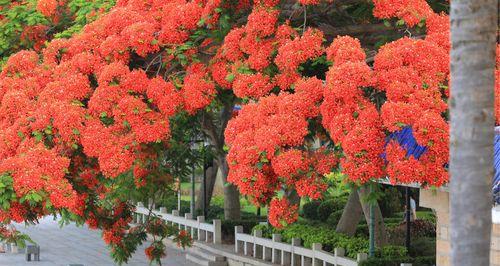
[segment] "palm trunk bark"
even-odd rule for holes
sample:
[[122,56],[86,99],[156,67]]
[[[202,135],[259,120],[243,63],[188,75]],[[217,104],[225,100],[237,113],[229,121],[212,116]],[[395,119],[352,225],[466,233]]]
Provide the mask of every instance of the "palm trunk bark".
[[490,255],[491,213],[491,186],[493,170],[494,106],[494,74],[495,62],[496,36],[498,21],[498,0],[452,0],[450,13],[452,50],[451,51],[451,88],[450,111],[451,122],[450,133],[450,185],[451,259],[452,265],[476,266],[489,265]]
[[[382,214],[378,203],[375,203],[374,209],[375,221],[375,247],[381,247],[387,245],[387,233],[384,222]],[[369,187],[364,186],[358,190],[358,194],[365,218],[368,225],[370,220],[370,203],[365,200],[368,196],[370,194]]]
[[363,211],[358,194],[357,189],[358,188],[354,188],[349,195],[347,202],[345,206],[341,217],[336,227],[336,232],[345,234],[349,236],[354,236],[356,232],[357,226],[362,218]]

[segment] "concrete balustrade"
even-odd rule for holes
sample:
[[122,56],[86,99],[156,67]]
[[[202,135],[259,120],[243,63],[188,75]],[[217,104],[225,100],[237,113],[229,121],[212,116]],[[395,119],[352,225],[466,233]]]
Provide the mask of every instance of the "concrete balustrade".
[[[177,210],[173,210],[171,214],[168,214],[166,208],[160,206],[160,211],[152,210],[152,214],[153,214],[164,220],[167,224],[175,226],[182,230],[186,230],[191,235],[193,239],[200,241],[208,242],[216,244],[221,244],[222,240],[221,231],[221,220],[213,220],[212,224],[206,223],[204,216],[198,216],[195,220],[190,213],[186,214],[182,218]],[[149,209],[144,207],[142,202],[137,203],[134,218],[134,223],[142,223],[146,222],[147,218],[150,213]]]
[[322,250],[322,245],[318,243],[313,244],[311,250],[302,246],[300,239],[292,239],[291,244],[281,242],[281,235],[277,234],[273,234],[271,239],[263,238],[261,230],[255,230],[253,235],[243,233],[243,226],[235,226],[235,253],[249,256],[279,265],[304,266],[357,266],[359,262],[367,259],[367,254],[363,253],[357,255],[357,260],[345,257],[345,250],[341,248],[336,248],[333,253]]

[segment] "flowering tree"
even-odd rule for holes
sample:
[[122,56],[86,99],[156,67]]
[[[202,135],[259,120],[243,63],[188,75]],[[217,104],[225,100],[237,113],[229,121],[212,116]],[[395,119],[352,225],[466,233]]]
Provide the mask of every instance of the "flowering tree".
[[0,3],[0,52],[1,62],[4,63],[8,56],[22,49],[32,48],[38,52],[43,47],[45,42],[55,37],[69,37],[80,29],[89,22],[94,20],[114,5],[115,1],[96,0],[94,1],[83,1],[72,0],[68,1],[46,0],[36,1],[31,0],[27,1],[4,1]]
[[[85,26],[72,37],[52,40],[37,51],[21,51],[9,57],[0,76],[0,221],[5,224],[15,221],[36,222],[40,216],[55,214],[103,230],[103,238],[111,247],[115,261],[125,262],[150,232],[157,236],[146,252],[153,261],[164,255],[163,237],[175,235],[180,243],[189,244],[189,237],[183,232],[178,232],[152,217],[143,225],[132,228],[129,224],[133,207],[128,200],[157,200],[167,193],[178,174],[170,161],[175,160],[173,129],[180,114],[199,118],[202,129],[213,144],[217,162],[225,177],[256,204],[270,204],[269,220],[276,227],[286,226],[297,219],[298,197],[319,198],[327,187],[323,175],[339,168],[353,184],[360,185],[388,175],[393,182],[419,182],[425,185],[441,185],[449,180],[446,169],[448,134],[447,109],[449,48],[447,15],[436,13],[426,1],[373,1],[373,10],[365,1],[344,4],[360,13],[368,8],[363,21],[385,20],[404,30],[377,51],[375,56],[368,58],[359,39],[347,36],[337,37],[330,43],[331,29],[321,23],[321,10],[336,4],[301,0],[298,5],[271,0],[237,3],[213,0],[187,1],[119,0],[112,9]],[[386,143],[385,136],[410,127],[418,143],[427,149],[421,158],[415,158],[394,141]],[[39,11],[53,15],[60,6],[57,1],[37,1]],[[229,184],[228,209],[239,210],[237,189]],[[242,104],[242,109],[232,118],[234,104]],[[413,36],[420,31],[426,36]]]

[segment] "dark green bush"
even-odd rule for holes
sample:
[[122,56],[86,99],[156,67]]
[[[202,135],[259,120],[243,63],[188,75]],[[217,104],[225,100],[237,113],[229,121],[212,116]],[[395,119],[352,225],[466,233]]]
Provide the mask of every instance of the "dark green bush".
[[343,210],[337,210],[333,212],[332,212],[328,218],[326,222],[327,224],[333,228],[337,228],[336,227],[342,215]]
[[361,266],[400,266],[401,263],[410,263],[414,266],[428,266],[435,265],[436,261],[436,257],[420,257],[412,258],[408,257],[398,258],[370,258],[367,260],[363,261],[358,265]]
[[[172,196],[164,199],[160,202],[157,205],[158,209],[160,207],[166,207],[168,213],[172,213],[172,210],[177,210],[178,204],[177,198],[176,196]],[[180,215],[183,215],[190,212],[190,202],[181,200],[181,204]]]
[[382,258],[399,258],[406,257],[408,256],[408,252],[406,248],[407,247],[402,246],[392,245],[387,245],[377,250],[377,252],[376,256]]
[[432,256],[436,256],[436,242],[435,238],[431,237],[422,237],[420,238],[412,239],[411,241],[410,254],[411,256],[418,257],[423,256],[427,257]]
[[400,266],[401,263],[409,263],[412,259],[408,257],[400,258],[381,258],[373,257],[375,258],[370,258],[366,260],[359,263],[359,266]]
[[293,238],[298,238],[302,240],[302,245],[310,249],[313,243],[320,243],[323,245],[323,249],[327,251],[333,251],[334,248],[340,247],[346,249],[346,256],[353,258],[356,258],[358,253],[366,253],[368,250],[368,242],[365,238],[351,237],[337,233],[333,229],[323,226],[313,226],[299,223],[295,223],[283,229],[277,230],[279,229],[267,228],[262,225],[258,225],[255,229],[263,230],[263,235],[265,235],[269,238],[272,233],[281,233],[283,241],[290,243]]
[[322,202],[319,206],[317,212],[317,214],[318,220],[322,221],[326,221],[330,215],[334,212],[339,210],[343,210],[344,207],[346,203],[346,199],[344,198],[333,198],[335,199],[330,199]]
[[302,207],[302,216],[305,218],[313,220],[317,220],[318,218],[318,209],[321,203],[321,201],[312,201],[305,203]]
[[235,226],[243,226],[243,229],[245,233],[251,233],[252,229],[253,228],[257,225],[262,222],[266,222],[266,221],[265,217],[264,219],[255,219],[233,220],[222,220],[221,230],[223,235],[225,239],[230,239],[232,238],[234,242],[234,236]]
[[381,189],[381,198],[378,200],[379,204],[383,217],[392,217],[395,213],[400,211],[403,209],[403,205],[401,203],[403,199],[402,195],[401,194],[397,188],[392,186],[386,186]]

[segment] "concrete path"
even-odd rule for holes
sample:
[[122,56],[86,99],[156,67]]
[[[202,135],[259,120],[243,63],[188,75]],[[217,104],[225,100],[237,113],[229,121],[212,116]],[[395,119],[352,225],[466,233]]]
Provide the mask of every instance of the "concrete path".
[[[85,266],[115,266],[109,255],[107,247],[101,238],[99,231],[87,229],[88,227],[78,227],[72,224],[60,228],[57,222],[51,217],[46,217],[40,221],[39,225],[27,227],[23,225],[17,225],[16,228],[21,231],[30,235],[33,240],[41,247],[40,262],[26,262],[24,254],[20,254],[0,253],[0,266],[67,266],[70,264],[82,264]],[[185,251],[174,248],[167,247],[167,257],[162,260],[162,265],[171,266],[195,266],[197,265],[185,260]],[[147,266],[149,263],[144,253],[146,245],[142,245],[136,252],[126,265],[135,266]]]

